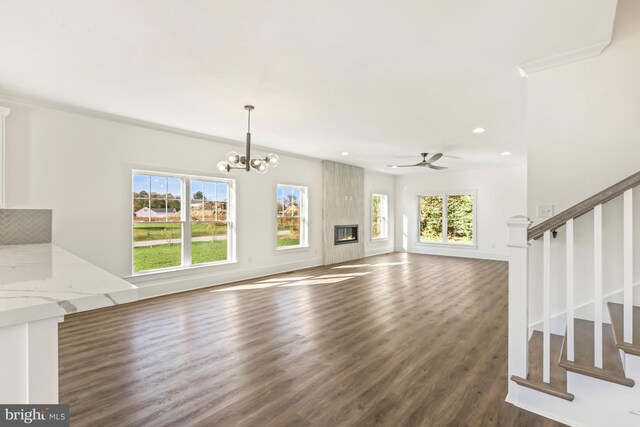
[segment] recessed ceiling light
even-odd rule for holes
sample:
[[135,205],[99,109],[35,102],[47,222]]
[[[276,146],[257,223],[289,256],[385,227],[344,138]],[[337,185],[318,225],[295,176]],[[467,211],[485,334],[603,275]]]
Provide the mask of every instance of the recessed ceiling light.
[[500,154],[503,156],[507,156],[511,155],[511,152],[507,151],[505,151]]
[[349,152],[345,152],[347,151],[340,153],[344,156],[348,156],[349,154]]
[[476,134],[479,134],[485,132],[485,129],[480,127],[476,128],[471,131]]
[[398,168],[398,166],[397,165],[393,165],[393,166],[390,167],[392,168]]

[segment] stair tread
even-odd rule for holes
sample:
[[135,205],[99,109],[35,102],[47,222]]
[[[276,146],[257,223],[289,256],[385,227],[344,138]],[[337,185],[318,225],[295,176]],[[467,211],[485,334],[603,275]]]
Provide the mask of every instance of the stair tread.
[[609,312],[613,328],[615,342],[618,348],[629,354],[637,355],[640,356],[640,307],[633,306],[633,343],[628,343],[624,342],[624,306],[621,304],[609,302],[608,305]]
[[534,331],[529,341],[529,349],[528,378],[526,379],[519,377],[513,375],[511,379],[520,385],[527,387],[571,401],[574,399],[573,394],[567,392],[567,377],[566,370],[557,365],[556,361],[559,359],[562,347],[563,336],[550,334],[551,365],[550,368],[550,383],[548,384],[543,382],[543,334],[539,331]]
[[563,341],[561,356],[559,361],[559,365],[567,370],[600,379],[631,387],[634,385],[634,381],[626,377],[624,371],[619,351],[616,345],[612,326],[609,324],[603,324],[603,369],[594,367],[594,322],[579,319],[575,319],[574,323],[575,331],[574,336],[575,348],[574,350],[575,360],[570,362],[567,358],[566,337]]

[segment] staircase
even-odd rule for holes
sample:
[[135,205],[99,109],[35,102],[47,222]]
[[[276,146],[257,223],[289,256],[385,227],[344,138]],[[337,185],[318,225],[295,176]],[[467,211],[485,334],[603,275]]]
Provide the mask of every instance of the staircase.
[[[517,406],[570,425],[581,426],[640,426],[640,387],[635,387],[635,382],[640,380],[640,306],[634,306],[634,240],[638,240],[640,230],[634,230],[634,219],[640,217],[640,209],[633,209],[634,189],[640,191],[640,172],[533,227],[527,217],[514,217],[507,221],[510,230],[509,253],[509,390],[506,401]],[[619,232],[610,232],[612,220],[623,224]],[[536,319],[530,318],[530,312],[536,312]],[[585,283],[584,278],[588,271],[590,278]],[[561,239],[555,240],[557,232],[561,234]],[[590,221],[589,227],[585,229],[585,221]],[[619,217],[612,218],[612,212]],[[610,278],[620,278],[619,282]],[[589,295],[585,304],[587,290]]]

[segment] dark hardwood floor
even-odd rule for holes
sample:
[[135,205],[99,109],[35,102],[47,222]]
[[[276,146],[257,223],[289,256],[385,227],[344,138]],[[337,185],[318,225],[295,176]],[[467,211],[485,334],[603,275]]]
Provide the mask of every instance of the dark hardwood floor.
[[394,253],[338,265],[314,268],[224,286],[198,290],[70,316],[60,326],[60,401],[71,405],[72,426],[372,426],[555,426],[559,424],[504,403],[507,383],[507,264],[503,262]]

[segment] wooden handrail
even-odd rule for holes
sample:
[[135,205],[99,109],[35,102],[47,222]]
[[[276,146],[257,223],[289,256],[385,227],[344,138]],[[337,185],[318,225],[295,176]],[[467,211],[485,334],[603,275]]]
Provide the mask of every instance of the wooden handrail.
[[540,238],[546,231],[553,230],[560,227],[565,224],[568,220],[577,218],[589,212],[596,206],[605,203],[622,194],[626,191],[640,185],[640,171],[621,181],[577,204],[533,227],[528,232],[528,239],[532,240]]

